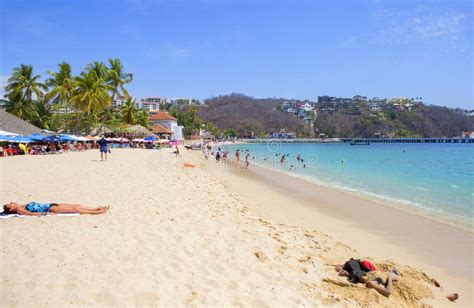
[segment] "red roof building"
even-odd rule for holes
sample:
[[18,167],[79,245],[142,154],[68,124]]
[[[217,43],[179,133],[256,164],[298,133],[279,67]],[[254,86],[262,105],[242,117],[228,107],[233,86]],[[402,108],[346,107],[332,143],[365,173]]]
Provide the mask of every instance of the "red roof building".
[[158,124],[154,125],[153,126],[153,132],[156,134],[173,134],[173,131],[170,129],[169,129],[162,125]]
[[177,119],[173,117],[168,113],[166,112],[161,112],[157,111],[155,112],[151,112],[149,117],[152,122],[157,121],[167,121],[165,120],[177,121]]

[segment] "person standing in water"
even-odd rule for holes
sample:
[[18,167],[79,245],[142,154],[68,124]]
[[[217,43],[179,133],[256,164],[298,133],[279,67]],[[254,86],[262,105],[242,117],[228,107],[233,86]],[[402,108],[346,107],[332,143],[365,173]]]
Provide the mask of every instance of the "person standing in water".
[[235,153],[236,159],[238,163],[240,160],[240,149],[237,149]]
[[100,140],[98,141],[101,158],[101,161],[104,161],[104,155],[105,157],[105,161],[107,161],[108,145],[107,141],[104,137],[103,135],[102,135]]
[[215,153],[216,162],[219,162],[221,157],[221,150],[222,149],[218,148]]
[[250,156],[248,152],[245,157],[245,165],[246,165],[245,169],[247,169],[250,163],[249,158]]
[[285,155],[282,155],[281,160],[280,158],[280,162],[282,165],[285,161]]

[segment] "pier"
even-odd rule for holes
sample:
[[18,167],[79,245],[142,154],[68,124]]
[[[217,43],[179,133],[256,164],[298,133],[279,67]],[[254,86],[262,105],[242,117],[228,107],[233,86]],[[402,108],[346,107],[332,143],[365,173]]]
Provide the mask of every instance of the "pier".
[[343,142],[350,142],[356,140],[361,142],[378,143],[474,143],[474,138],[463,138],[457,137],[455,138],[341,138],[340,140]]
[[349,143],[356,139],[358,142],[381,143],[449,143],[454,144],[465,143],[474,144],[474,138],[466,138],[457,137],[453,138],[276,138],[254,139],[241,139],[241,141],[248,143]]

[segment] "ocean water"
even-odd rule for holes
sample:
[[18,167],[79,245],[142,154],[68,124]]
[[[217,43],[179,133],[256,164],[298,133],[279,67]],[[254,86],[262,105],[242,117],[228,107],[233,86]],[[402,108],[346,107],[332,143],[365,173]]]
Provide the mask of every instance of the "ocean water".
[[[371,144],[367,146],[352,146],[348,144],[284,143],[273,142],[268,144],[243,144],[222,146],[229,151],[232,158],[236,149],[240,149],[244,158],[246,150],[251,154],[253,168],[260,167],[271,168],[321,184],[345,190],[394,206],[455,225],[473,231],[474,229],[474,144]],[[283,165],[280,160],[282,154],[289,155]],[[298,153],[305,162],[297,161]]]

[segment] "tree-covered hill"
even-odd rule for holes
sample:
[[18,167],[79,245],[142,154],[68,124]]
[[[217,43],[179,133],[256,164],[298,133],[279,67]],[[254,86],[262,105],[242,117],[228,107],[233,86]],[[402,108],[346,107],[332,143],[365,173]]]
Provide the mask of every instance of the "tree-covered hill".
[[460,137],[462,131],[474,131],[474,117],[461,114],[450,108],[437,106],[430,106],[422,104],[417,104],[410,110],[397,110],[387,109],[374,113],[363,109],[360,115],[352,115],[341,112],[337,112],[333,114],[323,113],[319,114],[314,124],[314,129],[319,132],[324,133],[330,137],[364,137],[368,138],[373,137],[379,134],[386,137]]
[[282,112],[281,107],[288,99],[257,99],[239,94],[231,94],[206,100],[204,105],[199,109],[199,115],[206,123],[212,123],[222,131],[231,128],[236,129],[239,136],[244,137],[250,137],[252,133],[257,137],[263,137],[281,130],[296,132],[299,137],[316,136],[323,132],[327,137],[372,137],[380,135],[386,137],[459,137],[462,131],[474,131],[474,117],[465,115],[451,108],[427,105],[420,103],[415,104],[410,109],[398,110],[391,105],[385,105],[382,109],[375,112],[361,103],[360,112],[356,113],[341,110],[331,113],[319,111],[316,104],[316,120],[311,123],[305,122],[290,113]]
[[218,128],[223,131],[230,128],[234,128],[237,132],[239,136],[248,137],[252,135],[258,137],[284,129],[288,131],[296,132],[300,135],[308,135],[309,129],[299,120],[278,110],[278,106],[285,100],[281,99],[257,99],[239,94],[231,94],[217,97],[206,100],[204,105],[199,109],[199,116],[206,122],[211,122]]

